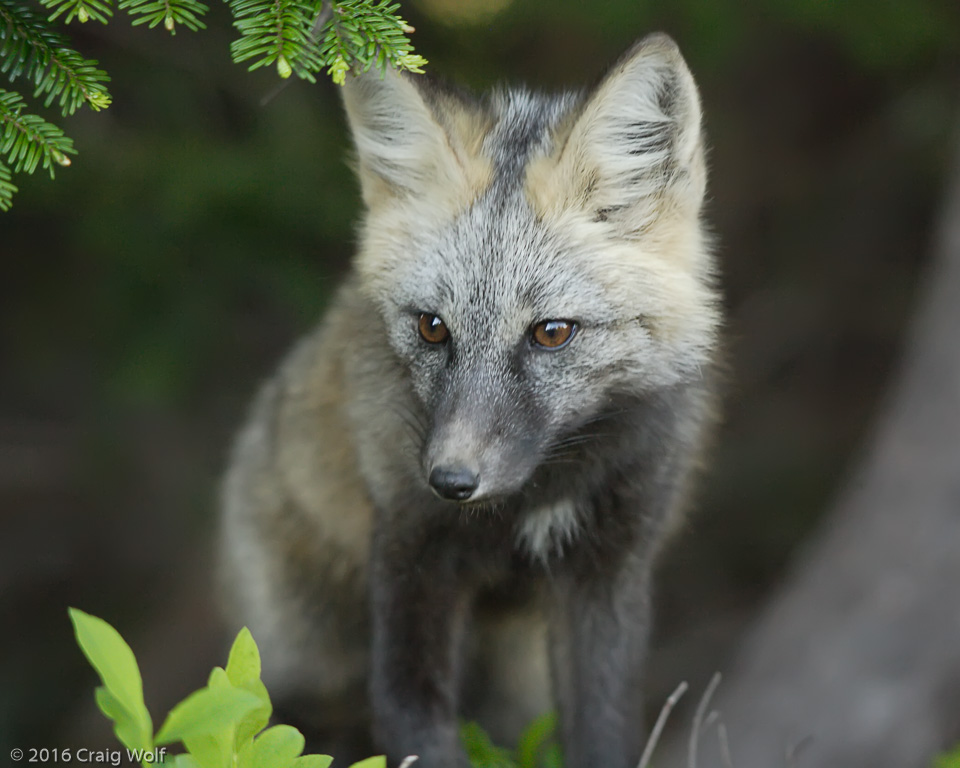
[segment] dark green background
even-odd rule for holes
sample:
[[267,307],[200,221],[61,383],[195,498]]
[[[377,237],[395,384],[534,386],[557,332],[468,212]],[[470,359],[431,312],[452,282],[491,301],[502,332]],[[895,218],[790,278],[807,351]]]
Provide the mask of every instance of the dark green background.
[[[291,83],[260,105],[279,83],[272,71],[249,75],[229,62],[230,20],[218,4],[204,33],[130,29],[126,19],[73,30],[77,46],[111,72],[114,104],[107,112],[78,114],[64,124],[81,152],[56,178],[22,177],[13,210],[0,218],[0,756],[13,747],[90,747],[105,736],[90,714],[94,679],[72,643],[65,606],[75,605],[117,624],[141,657],[154,714],[199,684],[220,654],[209,569],[217,483],[229,441],[250,397],[294,339],[316,321],[349,260],[359,196],[344,159],[349,147],[335,85]],[[453,23],[445,9],[458,3],[435,0],[403,6],[430,70],[479,89],[506,80],[547,88],[589,83],[636,38],[659,28],[676,37],[701,87],[710,144],[710,216],[718,238],[729,317],[730,380],[725,423],[689,529],[666,562],[658,584],[660,619],[650,670],[651,697],[658,700],[683,677],[699,683],[731,657],[738,632],[787,566],[792,549],[823,513],[869,436],[869,425],[896,364],[924,264],[960,112],[960,7],[955,0],[768,0],[657,3],[520,0],[477,24]]]

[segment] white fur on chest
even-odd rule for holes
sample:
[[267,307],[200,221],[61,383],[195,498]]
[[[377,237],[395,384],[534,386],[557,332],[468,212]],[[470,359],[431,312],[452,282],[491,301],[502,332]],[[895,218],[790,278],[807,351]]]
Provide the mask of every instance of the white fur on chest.
[[571,500],[563,500],[535,508],[524,516],[517,529],[517,545],[533,557],[545,562],[551,556],[561,555],[564,547],[576,537],[580,527],[580,521],[576,506]]

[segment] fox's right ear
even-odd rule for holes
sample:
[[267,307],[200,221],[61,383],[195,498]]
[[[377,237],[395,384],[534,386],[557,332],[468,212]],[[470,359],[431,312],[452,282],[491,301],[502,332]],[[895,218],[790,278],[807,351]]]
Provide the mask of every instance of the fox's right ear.
[[382,74],[374,67],[366,72],[346,79],[343,89],[344,104],[357,152],[358,172],[364,201],[369,209],[409,195],[424,195],[431,189],[442,189],[444,201],[473,199],[489,181],[492,166],[481,155],[481,144],[490,122],[481,106],[467,97],[445,89],[423,76],[397,73],[391,69]]

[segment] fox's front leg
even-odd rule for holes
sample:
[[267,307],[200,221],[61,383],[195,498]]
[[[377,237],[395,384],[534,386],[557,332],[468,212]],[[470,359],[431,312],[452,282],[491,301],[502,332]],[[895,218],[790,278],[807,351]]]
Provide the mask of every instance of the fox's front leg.
[[394,763],[410,755],[419,755],[417,765],[426,768],[459,768],[470,766],[459,742],[457,711],[460,649],[468,601],[451,568],[445,563],[447,548],[425,542],[403,542],[385,532],[374,536],[371,567],[372,657],[370,688],[375,740]]
[[553,611],[550,631],[552,675],[555,695],[560,714],[566,768],[635,768],[639,761],[644,741],[642,673],[650,622],[648,565],[628,557],[628,562],[619,565],[595,562],[588,572],[566,572],[555,584]]

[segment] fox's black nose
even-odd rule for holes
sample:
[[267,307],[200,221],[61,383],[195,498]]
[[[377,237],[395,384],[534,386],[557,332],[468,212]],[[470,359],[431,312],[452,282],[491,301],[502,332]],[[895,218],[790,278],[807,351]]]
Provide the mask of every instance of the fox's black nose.
[[479,484],[479,476],[470,470],[462,467],[436,467],[430,472],[429,483],[435,492],[443,499],[462,501],[469,499]]

